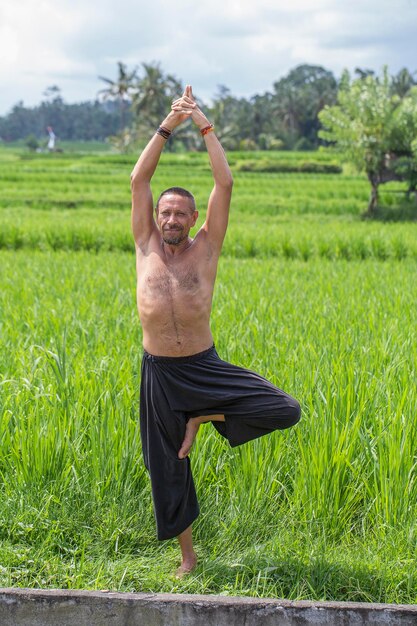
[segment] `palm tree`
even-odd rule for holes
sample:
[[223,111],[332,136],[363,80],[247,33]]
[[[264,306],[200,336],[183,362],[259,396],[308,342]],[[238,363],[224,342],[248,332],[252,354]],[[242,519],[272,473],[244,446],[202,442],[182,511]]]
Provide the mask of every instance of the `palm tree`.
[[[171,109],[171,105],[173,100],[181,96],[183,92],[183,86],[173,75],[164,73],[159,63],[142,63],[143,75],[137,78],[132,95],[132,109],[137,121],[137,131],[138,137],[148,135],[150,130],[157,127]],[[189,132],[187,130],[188,125],[179,127],[176,131],[175,135],[167,145],[167,150],[172,150],[175,141],[179,140],[189,144],[190,142]]]
[[129,97],[132,91],[135,79],[137,78],[137,68],[135,68],[129,72],[126,65],[122,62],[118,61],[118,76],[115,81],[99,75],[100,80],[104,81],[108,85],[107,88],[101,90],[97,93],[104,100],[115,100],[119,102],[121,118],[121,130],[125,129],[125,117],[126,111],[131,102]]
[[320,66],[304,64],[292,69],[287,76],[274,83],[273,106],[276,115],[281,122],[285,133],[287,142],[290,146],[300,137],[304,137],[313,145],[317,143],[317,132],[319,127],[318,114],[325,104],[333,104],[336,98],[337,88],[337,83],[332,73]]
[[166,115],[170,108],[173,99],[179,97],[183,93],[183,88],[180,82],[173,76],[169,74],[164,74],[159,63],[141,63],[145,74],[137,80],[132,100],[132,108],[145,124],[152,127],[159,123]]

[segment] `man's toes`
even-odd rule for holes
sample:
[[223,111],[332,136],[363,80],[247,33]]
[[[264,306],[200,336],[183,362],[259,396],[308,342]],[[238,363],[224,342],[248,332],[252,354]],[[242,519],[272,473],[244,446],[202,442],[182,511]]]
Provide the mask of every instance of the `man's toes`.
[[198,425],[195,425],[189,422],[187,423],[185,437],[179,452],[178,455],[179,458],[184,458],[188,455],[190,451],[198,430]]
[[192,442],[190,442],[186,440],[185,439],[182,445],[178,454],[179,458],[185,458],[189,453],[191,448]]
[[181,459],[185,458],[188,455],[190,448],[185,446],[182,446],[178,454],[178,457]]

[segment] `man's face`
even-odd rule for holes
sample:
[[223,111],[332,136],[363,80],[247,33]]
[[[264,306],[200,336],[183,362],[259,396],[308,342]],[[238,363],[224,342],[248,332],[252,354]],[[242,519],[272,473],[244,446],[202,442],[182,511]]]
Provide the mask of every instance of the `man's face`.
[[174,194],[166,194],[160,200],[156,215],[157,223],[162,235],[164,242],[170,245],[178,245],[188,237],[190,229],[195,225],[198,216],[198,212],[194,210],[190,199]]

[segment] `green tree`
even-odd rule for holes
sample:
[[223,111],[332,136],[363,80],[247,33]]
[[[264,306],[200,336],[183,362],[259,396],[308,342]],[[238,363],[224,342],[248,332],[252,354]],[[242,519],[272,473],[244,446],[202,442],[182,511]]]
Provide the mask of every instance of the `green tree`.
[[124,131],[126,124],[126,113],[131,104],[130,99],[130,95],[133,89],[135,79],[137,78],[137,69],[135,68],[129,72],[125,63],[118,61],[118,74],[116,80],[114,80],[101,76],[98,77],[107,84],[107,87],[98,92],[98,96],[105,101],[108,100],[116,101],[118,104],[120,112],[120,117],[121,131]]
[[365,171],[371,186],[371,192],[368,207],[368,214],[374,212],[378,202],[379,185],[390,180],[404,180],[404,173],[394,167],[400,157],[413,160],[412,145],[415,138],[417,106],[414,96],[403,100],[392,91],[392,79],[385,67],[381,76],[368,75],[351,81],[349,74],[345,72],[341,81],[336,106],[325,106],[319,117],[324,128],[320,132],[320,137],[330,143],[341,153],[345,160],[351,162],[360,171]]
[[345,72],[341,81],[336,106],[326,106],[319,116],[321,122],[324,128],[320,132],[320,138],[332,143],[347,161],[351,162],[360,171],[365,171],[371,186],[371,193],[367,212],[372,213],[376,207],[378,200],[378,187],[384,180],[386,157],[390,147],[392,116],[397,104],[392,95],[390,79],[386,68],[381,79],[369,74],[351,82],[349,74]]
[[[169,111],[173,100],[181,96],[184,90],[182,83],[172,75],[164,73],[159,63],[142,63],[143,74],[137,77],[132,94],[132,108],[134,115],[137,134],[141,138],[147,137],[149,133],[156,129]],[[187,125],[178,130],[173,138],[177,140],[187,138]],[[168,144],[168,149],[172,147],[173,141],[171,140]]]
[[213,99],[212,105],[208,111],[209,117],[216,129],[216,133],[226,150],[235,150],[239,148],[240,142],[244,139],[252,139],[251,133],[250,112],[249,114],[250,105],[243,98],[239,99],[232,95],[231,90],[224,85],[219,85],[218,90]]
[[253,96],[250,100],[250,126],[252,130],[252,137],[256,142],[260,149],[268,150],[273,149],[281,149],[284,144],[281,138],[280,126],[276,124],[271,93],[267,92],[265,94]]
[[333,104],[336,100],[337,88],[337,82],[332,73],[320,66],[303,64],[290,71],[287,76],[274,83],[273,108],[275,115],[281,123],[283,137],[289,148],[293,146],[302,136],[315,148],[318,144],[318,135],[319,125],[318,114],[325,105]]
[[226,149],[253,149],[258,148],[267,150],[282,145],[277,129],[272,104],[272,95],[268,93],[261,95],[256,95],[249,99],[235,97],[226,86],[220,85],[208,113],[216,128],[216,132]]

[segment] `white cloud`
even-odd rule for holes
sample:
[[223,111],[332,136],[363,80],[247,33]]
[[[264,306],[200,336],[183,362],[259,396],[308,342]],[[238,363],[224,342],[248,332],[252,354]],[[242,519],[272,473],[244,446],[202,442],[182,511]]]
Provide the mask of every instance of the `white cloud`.
[[209,4],[186,0],[178,0],[174,3],[162,0],[55,0],[3,0],[0,7],[0,79],[1,83],[0,114],[4,114],[16,101],[23,100],[28,104],[38,103],[46,86],[54,84],[61,86],[66,101],[91,100],[102,86],[97,75],[116,77],[116,61],[122,60],[132,67],[143,62],[160,61],[164,70],[193,85],[196,93],[207,100],[215,93],[218,84],[225,84],[237,95],[249,95],[270,90],[274,82],[296,65],[302,63],[320,64],[339,75],[343,68],[368,67],[378,70],[386,63],[393,72],[406,65],[411,71],[417,69],[417,39],[414,32],[417,21],[417,6],[413,0],[398,0],[394,5],[386,0],[293,0],[214,0]]

